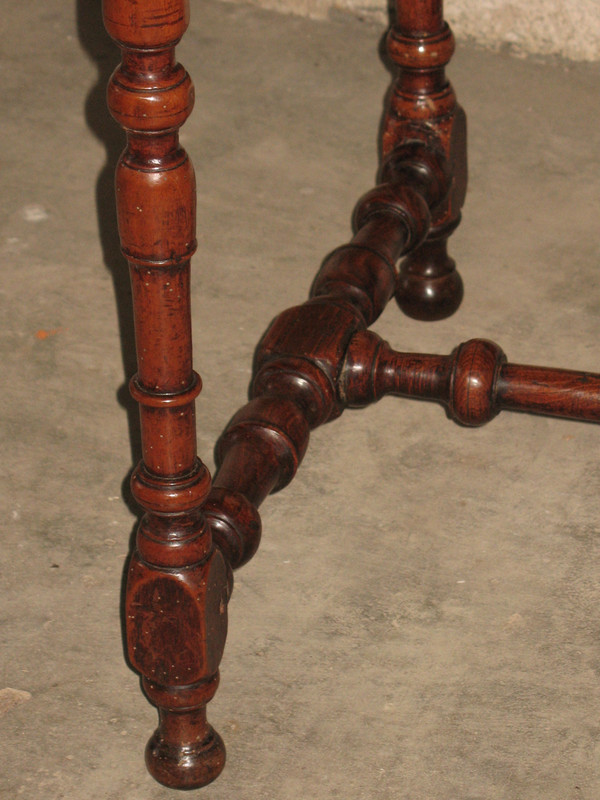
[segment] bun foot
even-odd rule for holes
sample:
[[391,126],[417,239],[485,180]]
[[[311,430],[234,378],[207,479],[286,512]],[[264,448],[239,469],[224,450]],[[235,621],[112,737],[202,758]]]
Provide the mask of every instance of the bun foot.
[[[196,719],[198,711],[179,713],[161,711],[161,723],[147,744],[145,755],[147,768],[152,776],[160,783],[170,788],[184,790],[201,788],[215,780],[223,770],[226,758],[225,744],[219,734],[208,724],[199,725]],[[194,729],[202,728],[201,739],[194,735]]]
[[461,277],[455,268],[455,261],[447,255],[447,239],[429,239],[403,260],[400,269],[395,297],[400,308],[408,316],[415,319],[427,321],[441,320],[450,316],[458,309],[463,297],[463,285]]

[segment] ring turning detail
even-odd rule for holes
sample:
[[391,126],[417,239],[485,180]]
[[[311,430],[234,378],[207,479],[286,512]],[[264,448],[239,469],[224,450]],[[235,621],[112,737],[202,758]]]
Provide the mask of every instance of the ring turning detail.
[[201,787],[218,777],[225,764],[225,745],[207,720],[206,707],[216,692],[227,631],[227,607],[233,584],[233,571],[251,560],[261,539],[260,503],[291,481],[307,450],[311,430],[339,416],[346,408],[367,406],[387,394],[438,401],[460,425],[480,426],[504,409],[600,422],[600,374],[508,363],[502,349],[485,339],[472,339],[445,355],[397,352],[369,329],[393,297],[406,314],[420,320],[439,320],[457,311],[463,295],[462,281],[447,251],[448,239],[459,223],[467,185],[466,118],[444,73],[454,50],[454,37],[444,20],[441,0],[398,0],[396,20],[387,37],[388,54],[398,70],[383,121],[378,184],[360,199],[353,214],[353,238],[327,255],[312,284],[307,302],[278,314],[256,348],[249,402],[235,414],[217,443],[217,470],[213,481],[196,450],[195,401],[201,390],[200,376],[193,370],[190,299],[190,260],[196,248],[194,169],[177,135],[194,107],[193,81],[175,58],[175,48],[189,24],[188,0],[103,0],[105,27],[122,50],[122,61],[110,80],[107,104],[128,138],[115,175],[120,242],[131,274],[138,367],[129,387],[140,408],[143,458],[132,476],[132,494],[144,511],[129,568],[125,608],[126,639],[131,666],[141,675],[144,693],[158,709],[159,723],[145,750],[148,769],[159,782],[179,790]]

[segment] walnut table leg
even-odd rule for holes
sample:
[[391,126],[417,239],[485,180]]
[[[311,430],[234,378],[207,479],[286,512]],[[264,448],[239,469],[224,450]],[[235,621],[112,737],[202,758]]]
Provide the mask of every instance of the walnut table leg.
[[432,211],[432,227],[423,245],[405,258],[401,265],[396,298],[403,311],[415,319],[434,320],[450,316],[459,307],[463,294],[462,281],[451,258],[447,255],[447,240],[459,223],[467,185],[466,117],[445,74],[445,68],[454,51],[454,36],[443,18],[443,0],[396,0],[396,22],[389,32],[387,40],[388,52],[398,71],[384,122],[382,148],[384,158],[393,149],[412,140],[424,141],[432,151],[439,150],[447,160],[450,178],[448,191]]
[[143,457],[132,478],[132,493],[146,512],[139,526],[136,549],[130,563],[126,600],[126,628],[129,658],[134,668],[141,673],[144,692],[159,709],[159,725],[146,750],[147,767],[156,779],[171,787],[190,788],[205,785],[219,774],[226,760],[223,742],[206,721],[206,705],[217,689],[219,664],[226,636],[226,611],[229,588],[228,569],[220,552],[215,549],[201,507],[210,489],[210,475],[196,454],[194,401],[202,385],[192,366],[190,303],[190,259],[195,249],[195,183],[193,167],[178,140],[178,130],[193,109],[193,85],[185,69],[175,61],[174,47],[187,28],[189,12],[186,0],[103,0],[105,27],[122,49],[122,62],[110,80],[108,99],[110,112],[127,133],[127,144],[117,167],[116,185],[118,218],[122,249],[129,264],[133,293],[138,371],[131,381],[131,392],[140,405]]

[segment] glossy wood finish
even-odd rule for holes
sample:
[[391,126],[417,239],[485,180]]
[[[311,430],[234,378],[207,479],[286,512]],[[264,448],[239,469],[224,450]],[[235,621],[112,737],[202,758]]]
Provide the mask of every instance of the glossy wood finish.
[[450,416],[458,423],[468,426],[479,426],[489,421],[502,410],[522,411],[576,420],[600,422],[600,375],[591,373],[506,363],[505,355],[499,346],[487,340],[475,339],[462,344],[448,356],[394,352],[378,335],[368,331],[362,331],[354,335],[348,346],[338,386],[341,399],[349,406],[362,407],[376,401],[386,394],[438,401],[446,406]]
[[131,479],[134,495],[144,511],[129,569],[126,605],[126,629],[130,663],[141,674],[144,691],[159,710],[159,725],[145,752],[150,773],[167,786],[190,789],[211,782],[224,767],[225,745],[206,721],[206,706],[218,686],[218,669],[225,642],[232,570],[244,565],[257,551],[262,531],[258,507],[268,495],[288,485],[307,451],[311,429],[338,417],[346,407],[365,406],[388,394],[439,401],[457,422],[470,426],[483,424],[504,408],[600,422],[600,375],[509,364],[497,344],[473,339],[446,356],[396,352],[368,329],[395,294],[405,311],[424,320],[442,317],[457,309],[463,287],[446,250],[446,239],[458,223],[466,186],[465,119],[443,72],[455,46],[437,0],[407,0],[399,3],[397,21],[389,36],[389,50],[400,69],[384,121],[380,183],[360,199],[353,216],[354,237],[325,258],[305,303],[282,312],[270,325],[256,349],[250,400],[232,419],[218,442],[214,485],[196,453],[194,403],[202,384],[193,370],[189,288],[191,256],[195,248],[195,192],[193,168],[178,141],[178,130],[192,110],[193,90],[189,76],[175,60],[174,48],[187,27],[188,9],[185,0],[103,0],[107,29],[123,50],[123,61],[111,79],[108,96],[111,113],[127,132],[127,145],[117,168],[118,219],[123,251],[131,269],[139,372],[131,380],[131,392],[140,405],[144,457]]
[[411,317],[423,320],[437,320],[451,315],[459,306],[463,296],[463,284],[454,262],[447,254],[447,240],[459,223],[467,185],[466,117],[445,74],[445,68],[454,53],[454,36],[443,18],[442,0],[396,0],[396,20],[387,37],[388,54],[397,68],[397,76],[391,93],[383,127],[382,150],[384,156],[408,140],[416,139],[425,143],[429,149],[443,154],[450,179],[446,191],[432,210],[432,225],[424,244],[405,258],[399,272],[396,299],[402,310]]
[[159,709],[159,724],[145,755],[150,772],[163,784],[187,788],[203,785],[217,777],[225,762],[224,743],[207,722],[205,708],[218,686],[218,671],[227,629],[228,571],[221,552],[213,547],[210,530],[201,508],[210,490],[210,476],[196,453],[194,402],[202,384],[192,367],[190,300],[190,259],[195,249],[195,173],[186,152],[178,145],[178,130],[193,108],[194,92],[188,73],[175,60],[174,47],[188,26],[189,10],[185,0],[104,0],[103,9],[106,29],[122,49],[122,61],[109,82],[108,97],[110,112],[127,133],[127,145],[117,166],[116,183],[118,220],[122,249],[129,263],[133,295],[138,370],[131,382],[131,393],[140,405],[143,459],[132,476],[132,493],[146,512],[138,529],[136,549],[130,561],[126,601],[126,633],[130,664],[142,675],[144,692]]
[[[217,444],[218,469],[206,511],[213,528],[213,536],[234,569],[246,562],[258,546],[258,507],[268,494],[284,487],[293,477],[307,449],[311,429],[340,415],[344,407],[337,388],[348,345],[355,333],[365,329],[376,320],[394,294],[396,283],[395,263],[404,254],[420,246],[431,225],[430,209],[445,192],[446,175],[438,152],[430,153],[420,142],[409,142],[390,153],[381,172],[386,181],[363,196],[354,213],[355,234],[351,242],[335,250],[326,258],[313,283],[310,300],[277,316],[256,349],[250,402],[235,415]],[[217,491],[231,499],[228,511],[218,500]]]

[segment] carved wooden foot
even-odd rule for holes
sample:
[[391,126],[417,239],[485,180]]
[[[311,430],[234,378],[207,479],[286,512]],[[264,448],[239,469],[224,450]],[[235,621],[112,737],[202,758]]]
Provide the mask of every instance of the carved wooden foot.
[[188,25],[188,8],[185,0],[103,0],[106,29],[122,49],[122,62],[112,77],[107,95],[111,112],[127,133],[127,145],[117,168],[116,187],[119,230],[123,252],[129,263],[133,293],[138,369],[130,390],[140,405],[143,459],[132,478],[132,493],[146,513],[141,522],[129,570],[126,601],[126,631],[130,663],[143,677],[144,692],[159,709],[159,726],[147,747],[147,766],[156,779],[170,787],[193,788],[211,782],[222,770],[226,756],[223,742],[206,722],[206,705],[218,687],[218,669],[226,637],[230,573],[219,550],[215,549],[201,507],[210,490],[210,476],[196,454],[194,401],[202,385],[192,366],[190,303],[190,259],[195,249],[195,180],[192,165],[178,141],[178,131],[193,107],[193,85],[184,68],[175,61],[174,48]]
[[458,309],[463,297],[463,283],[459,273],[455,268],[455,262],[447,253],[448,236],[447,229],[442,229],[431,233],[421,247],[404,259],[400,266],[395,297],[399,306],[406,315],[412,318],[425,321],[436,321],[450,316]]
[[466,118],[445,75],[445,68],[454,51],[454,40],[451,30],[444,21],[441,0],[415,0],[411,2],[396,0],[396,21],[387,38],[388,53],[398,70],[384,124],[382,144],[384,157],[392,150],[412,139],[423,141],[430,150],[440,152],[446,160],[448,175],[447,191],[432,210],[432,223],[428,238],[422,246],[410,254],[401,264],[396,293],[397,303],[407,315],[420,320],[437,320],[451,315],[460,305],[463,295],[462,281],[453,261],[447,254],[447,239],[459,223],[467,185]]

